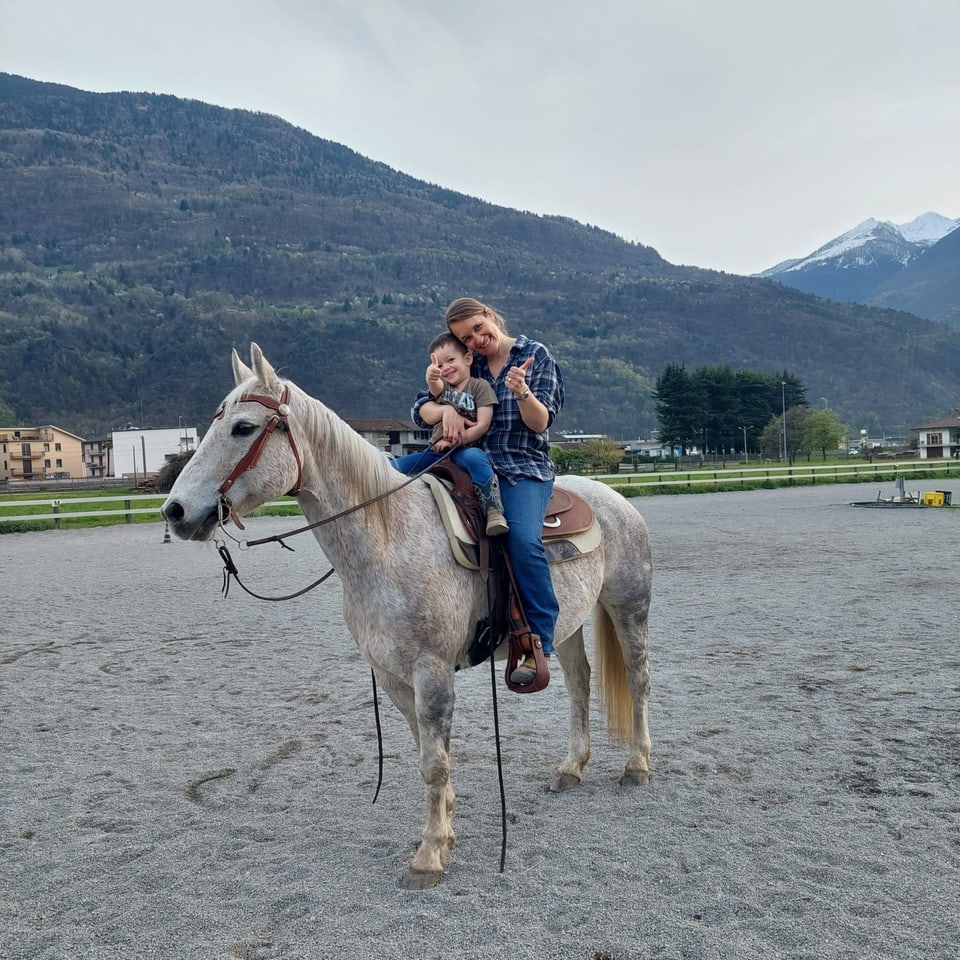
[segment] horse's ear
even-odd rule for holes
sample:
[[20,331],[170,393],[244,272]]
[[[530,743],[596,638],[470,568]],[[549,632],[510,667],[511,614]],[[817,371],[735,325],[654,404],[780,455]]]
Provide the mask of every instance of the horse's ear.
[[233,349],[231,360],[235,381],[235,385],[239,386],[242,383],[254,377],[253,371],[242,362],[235,348]]
[[264,387],[271,391],[279,392],[280,388],[279,383],[279,379],[274,369],[264,356],[261,349],[257,343],[251,342],[251,358],[254,374],[259,380]]

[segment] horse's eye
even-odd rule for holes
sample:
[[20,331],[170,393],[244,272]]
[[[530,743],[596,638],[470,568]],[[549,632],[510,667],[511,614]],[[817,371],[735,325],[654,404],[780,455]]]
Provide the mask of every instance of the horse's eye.
[[238,437],[245,437],[251,435],[256,429],[256,424],[246,421],[238,421],[233,426],[231,432],[232,435]]

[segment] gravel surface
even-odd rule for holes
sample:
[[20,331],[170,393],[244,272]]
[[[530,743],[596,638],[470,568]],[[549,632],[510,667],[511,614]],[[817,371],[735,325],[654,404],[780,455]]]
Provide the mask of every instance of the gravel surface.
[[[428,893],[402,890],[398,881],[419,837],[424,793],[409,732],[390,703],[383,705],[384,783],[376,805],[377,753],[369,674],[343,626],[336,578],[301,600],[264,604],[234,589],[220,597],[221,565],[212,545],[163,542],[162,524],[0,535],[0,579],[7,608],[0,638],[0,959],[13,960],[99,958],[502,958],[951,958],[960,942],[960,603],[955,577],[960,541],[960,510],[855,510],[847,502],[876,497],[876,484],[633,500],[650,525],[656,567],[652,616],[652,783],[632,790],[617,785],[625,755],[595,720],[593,754],[582,789],[554,796],[545,787],[564,752],[567,704],[559,674],[544,693],[523,697],[498,688],[508,820],[506,872],[499,873],[501,831],[488,667],[459,675],[453,746],[458,841],[442,884]],[[315,542],[306,536],[292,554],[273,545],[234,555],[243,577],[258,590],[284,594],[316,578],[327,566]],[[247,525],[250,539],[291,527],[290,519],[260,519]]]

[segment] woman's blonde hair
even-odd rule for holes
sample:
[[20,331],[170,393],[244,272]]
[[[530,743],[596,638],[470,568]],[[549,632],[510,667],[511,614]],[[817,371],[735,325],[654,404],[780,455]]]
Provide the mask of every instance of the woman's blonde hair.
[[445,318],[448,327],[455,323],[480,314],[492,316],[499,329],[506,335],[508,331],[504,320],[500,314],[477,299],[470,297],[461,297],[451,302],[446,311]]

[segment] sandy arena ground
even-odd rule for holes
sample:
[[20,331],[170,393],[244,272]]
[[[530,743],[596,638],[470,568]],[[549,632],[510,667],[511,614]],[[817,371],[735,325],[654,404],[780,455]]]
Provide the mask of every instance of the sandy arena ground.
[[[739,958],[956,958],[960,935],[960,594],[956,583],[960,510],[855,510],[847,502],[877,496],[873,485],[636,499],[651,528],[656,568],[652,618],[652,781],[645,789],[618,786],[624,753],[595,722],[593,757],[581,790],[554,796],[545,787],[564,750],[567,706],[561,675],[541,694],[524,697],[499,689],[509,827],[506,870],[498,873],[501,835],[488,667],[459,675],[454,750],[458,842],[442,885],[430,892],[405,892],[397,883],[421,828],[423,791],[409,733],[391,704],[383,704],[385,784],[374,806],[377,760],[369,675],[342,623],[336,579],[298,601],[268,605],[234,589],[222,600],[220,564],[212,545],[163,543],[163,524],[0,536],[0,578],[6,610],[0,645],[0,959],[7,960],[362,958]],[[316,543],[307,535],[292,554],[270,546],[235,556],[244,578],[266,592],[289,592],[327,569]],[[250,538],[290,528],[290,520],[262,519],[247,528]]]

